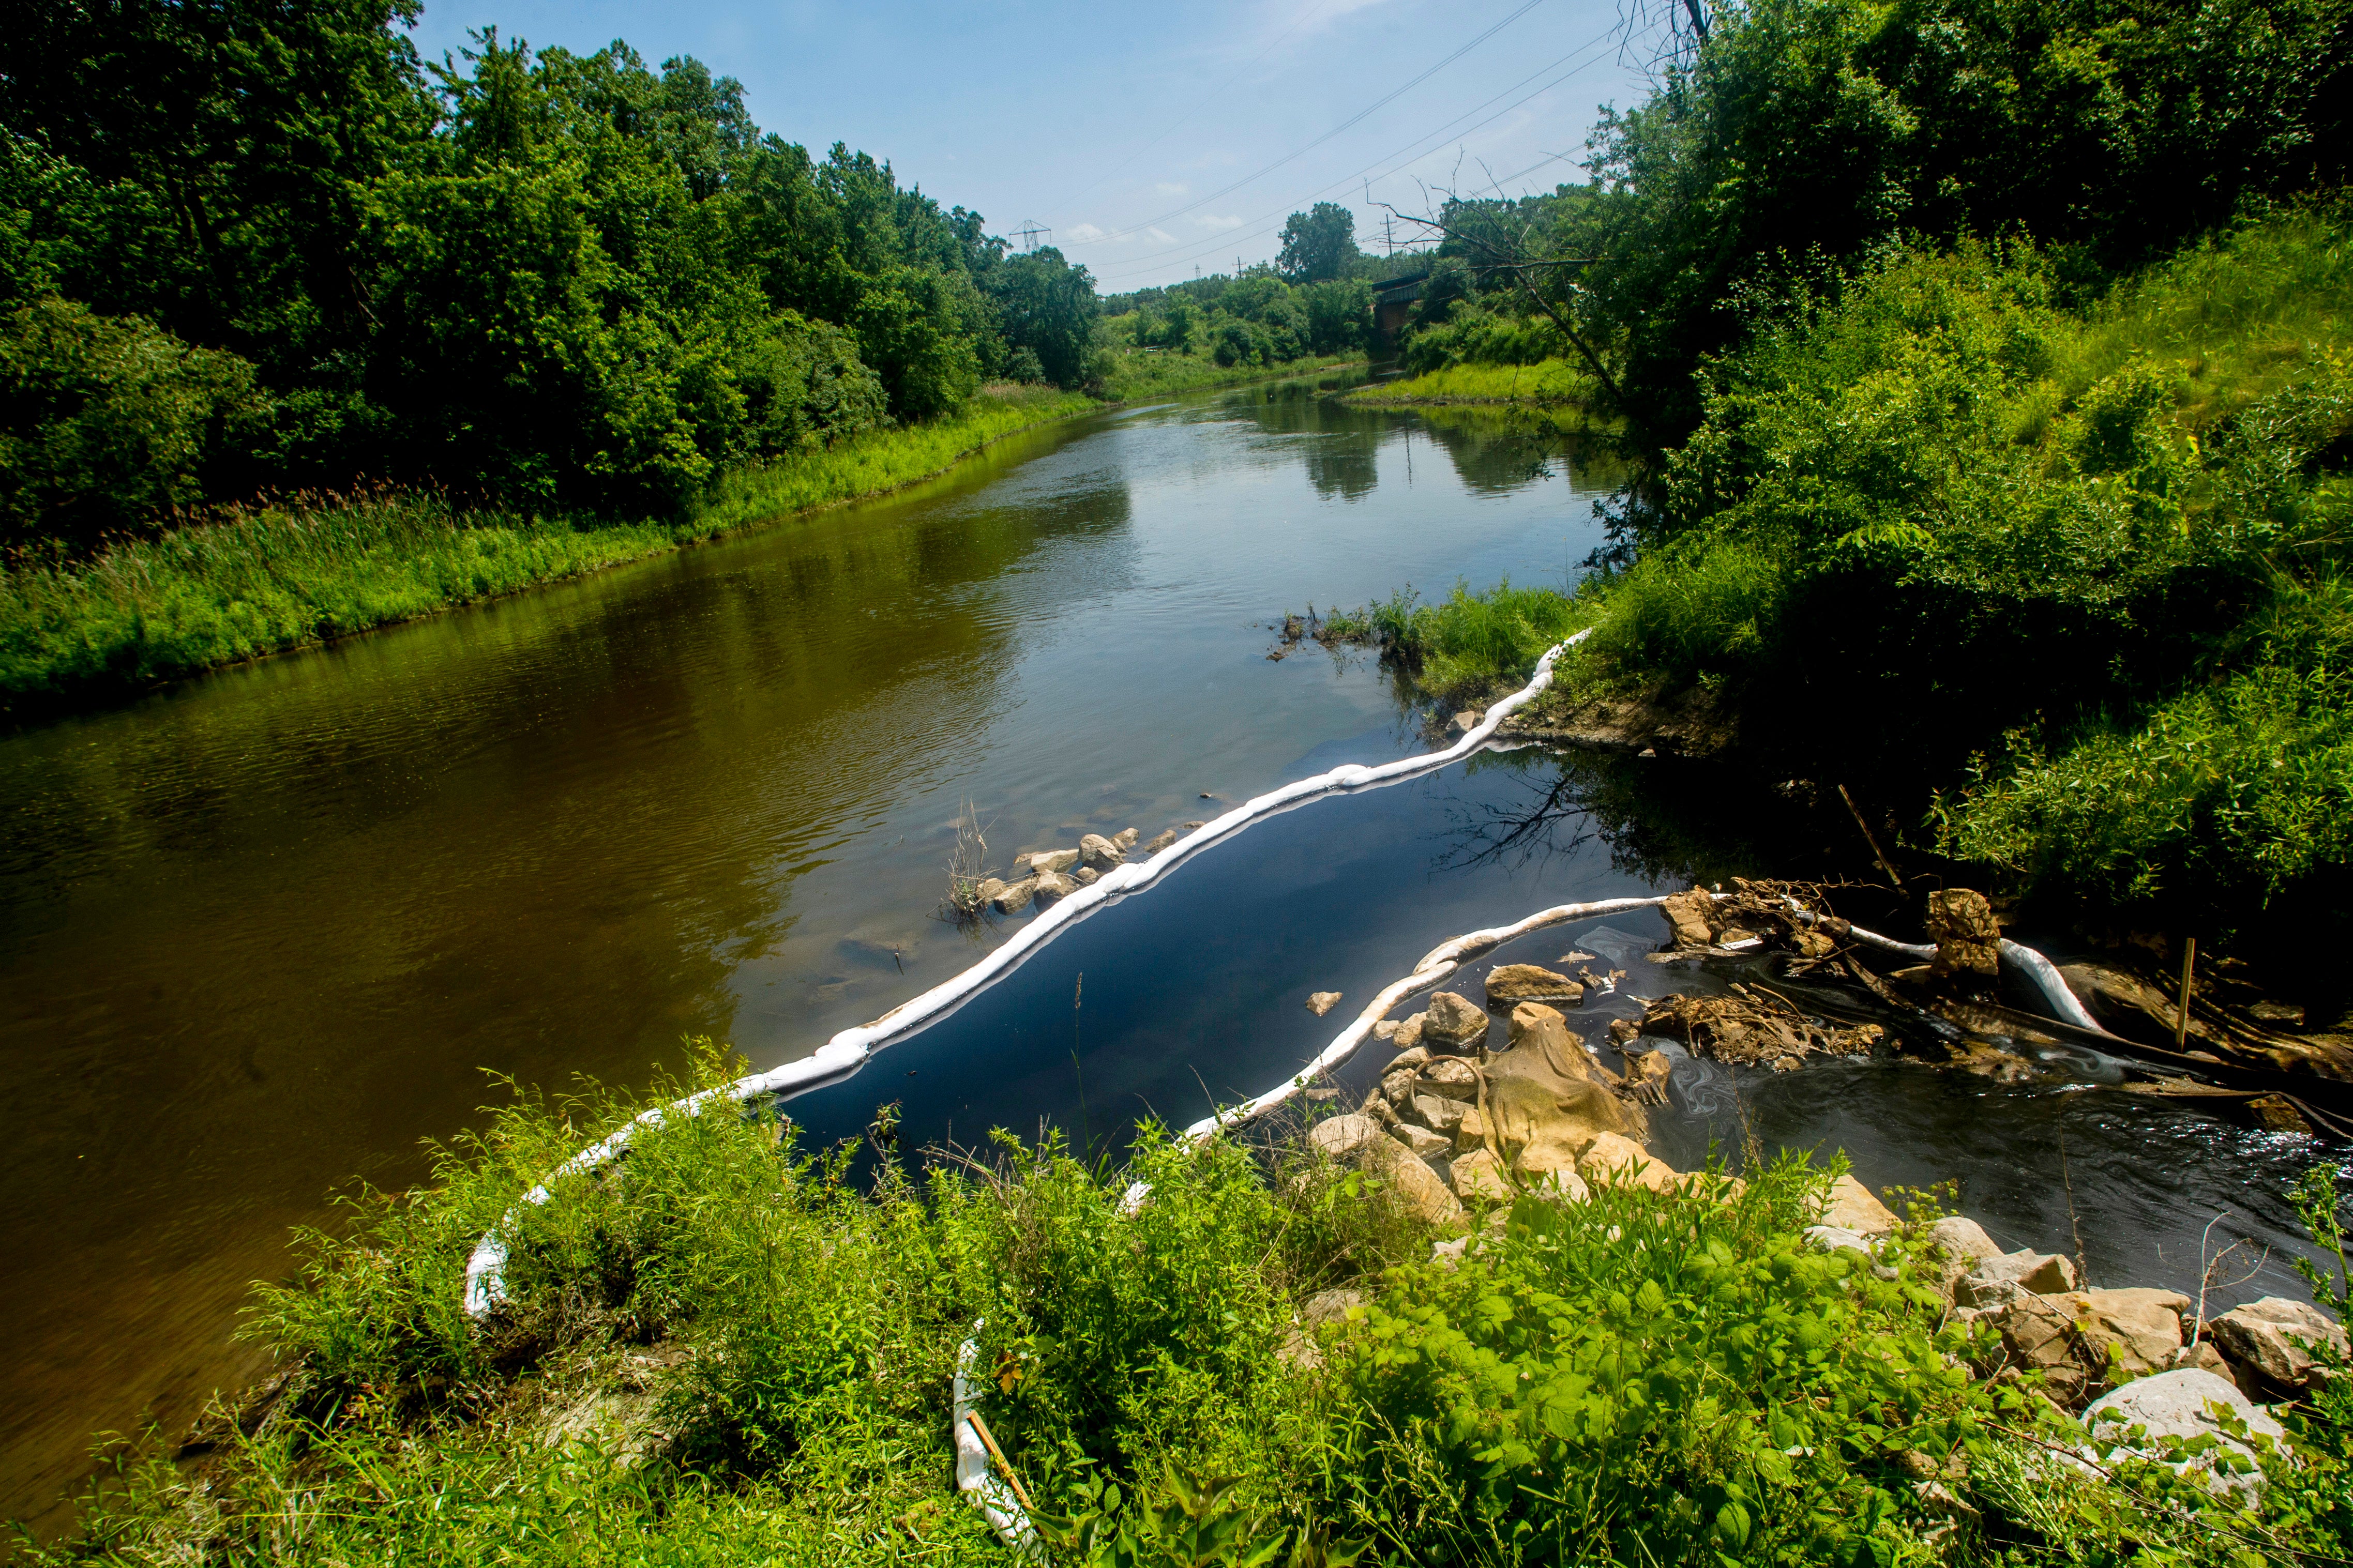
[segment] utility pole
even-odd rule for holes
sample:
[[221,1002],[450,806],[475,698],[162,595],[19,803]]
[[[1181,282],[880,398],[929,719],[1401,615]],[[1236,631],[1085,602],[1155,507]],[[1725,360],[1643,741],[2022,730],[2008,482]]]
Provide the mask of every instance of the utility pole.
[[1025,253],[1036,251],[1038,246],[1038,237],[1041,235],[1050,237],[1051,230],[1038,225],[1034,219],[1025,220],[1025,225],[1014,231],[1015,235],[1024,242],[1023,247]]

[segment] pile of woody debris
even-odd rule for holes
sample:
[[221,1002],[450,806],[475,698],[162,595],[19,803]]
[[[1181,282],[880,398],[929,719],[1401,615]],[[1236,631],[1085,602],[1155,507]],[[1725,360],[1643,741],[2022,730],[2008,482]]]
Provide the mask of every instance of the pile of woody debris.
[[1622,1020],[1612,1026],[1612,1033],[1630,1038],[1639,1034],[1665,1036],[1683,1041],[1694,1056],[1736,1065],[1767,1066],[1777,1071],[1794,1070],[1810,1056],[1846,1056],[1866,1054],[1884,1038],[1884,1031],[1878,1025],[1834,1026],[1810,1016],[1774,994],[1760,987],[1736,984],[1729,994],[1710,995],[1673,994],[1650,1002],[1639,1026]]

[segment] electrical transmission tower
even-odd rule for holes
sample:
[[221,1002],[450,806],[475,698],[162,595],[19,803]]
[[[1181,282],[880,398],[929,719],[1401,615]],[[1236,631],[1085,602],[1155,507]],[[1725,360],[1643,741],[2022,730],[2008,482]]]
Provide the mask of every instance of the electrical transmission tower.
[[1034,252],[1038,247],[1039,237],[1042,235],[1050,237],[1051,230],[1039,225],[1033,219],[1026,220],[1024,226],[1012,232],[1023,242],[1024,252]]

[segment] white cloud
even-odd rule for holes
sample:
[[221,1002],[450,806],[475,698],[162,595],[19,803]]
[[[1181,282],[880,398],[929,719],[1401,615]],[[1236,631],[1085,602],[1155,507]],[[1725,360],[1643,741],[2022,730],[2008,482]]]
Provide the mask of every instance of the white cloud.
[[1067,231],[1072,240],[1083,243],[1091,243],[1103,238],[1109,232],[1091,223],[1079,223]]
[[1187,194],[1189,186],[1182,182],[1158,182],[1154,188],[1160,195],[1166,196],[1174,196]]
[[1214,231],[1224,231],[1240,227],[1244,221],[1239,215],[1225,216],[1209,214],[1197,215],[1195,221],[1203,226]]
[[1175,242],[1176,237],[1156,226],[1150,226],[1145,231],[1149,237],[1165,244]]

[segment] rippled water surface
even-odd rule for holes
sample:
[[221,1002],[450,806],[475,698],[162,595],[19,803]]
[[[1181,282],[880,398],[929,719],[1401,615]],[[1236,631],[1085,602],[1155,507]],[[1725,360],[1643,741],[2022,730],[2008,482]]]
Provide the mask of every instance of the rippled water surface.
[[[997,856],[1134,825],[1146,837],[1311,771],[1422,749],[1379,670],[1314,650],[1270,662],[1270,616],[1454,581],[1558,581],[1600,541],[1592,504],[1616,480],[1546,439],[1475,420],[1351,410],[1299,384],[1117,413],[1014,440],[918,491],[189,684],[128,709],[0,737],[0,1310],[14,1352],[0,1367],[0,1509],[47,1521],[94,1428],[185,1423],[206,1391],[257,1370],[229,1336],[247,1281],[284,1273],[289,1226],[324,1221],[332,1186],[417,1180],[423,1139],[452,1135],[500,1092],[487,1073],[558,1088],[578,1074],[637,1084],[696,1034],[732,1041],[759,1067],[787,1059],[961,969],[1002,927],[967,935],[934,920],[960,805],[972,802]],[[1288,814],[1209,852],[1155,891],[1092,919],[966,1009],[795,1110],[818,1135],[855,1133],[879,1100],[900,1099],[915,1140],[1053,1121],[1102,1133],[1151,1110],[1176,1120],[1280,1080],[1337,1027],[1302,1005],[1312,989],[1366,995],[1444,937],[1557,902],[1781,865],[1820,844],[1776,837],[1769,809],[1695,773],[1524,752]],[[1732,1085],[1690,1063],[1659,1133],[1684,1159],[1747,1122],[1768,1142],[1845,1144],[1874,1183],[1961,1177],[1969,1205],[2003,1239],[2056,1247],[2069,1211],[2096,1272],[2178,1280],[2205,1216],[2225,1201],[2274,1237],[2284,1218],[2266,1194],[2304,1153],[2275,1140],[2102,1089],[2018,1090],[1882,1062]],[[1555,959],[1572,931],[1543,933],[1496,958]],[[1639,916],[1620,934],[1653,942],[1664,928]],[[1629,989],[1672,978],[1636,962]]]

